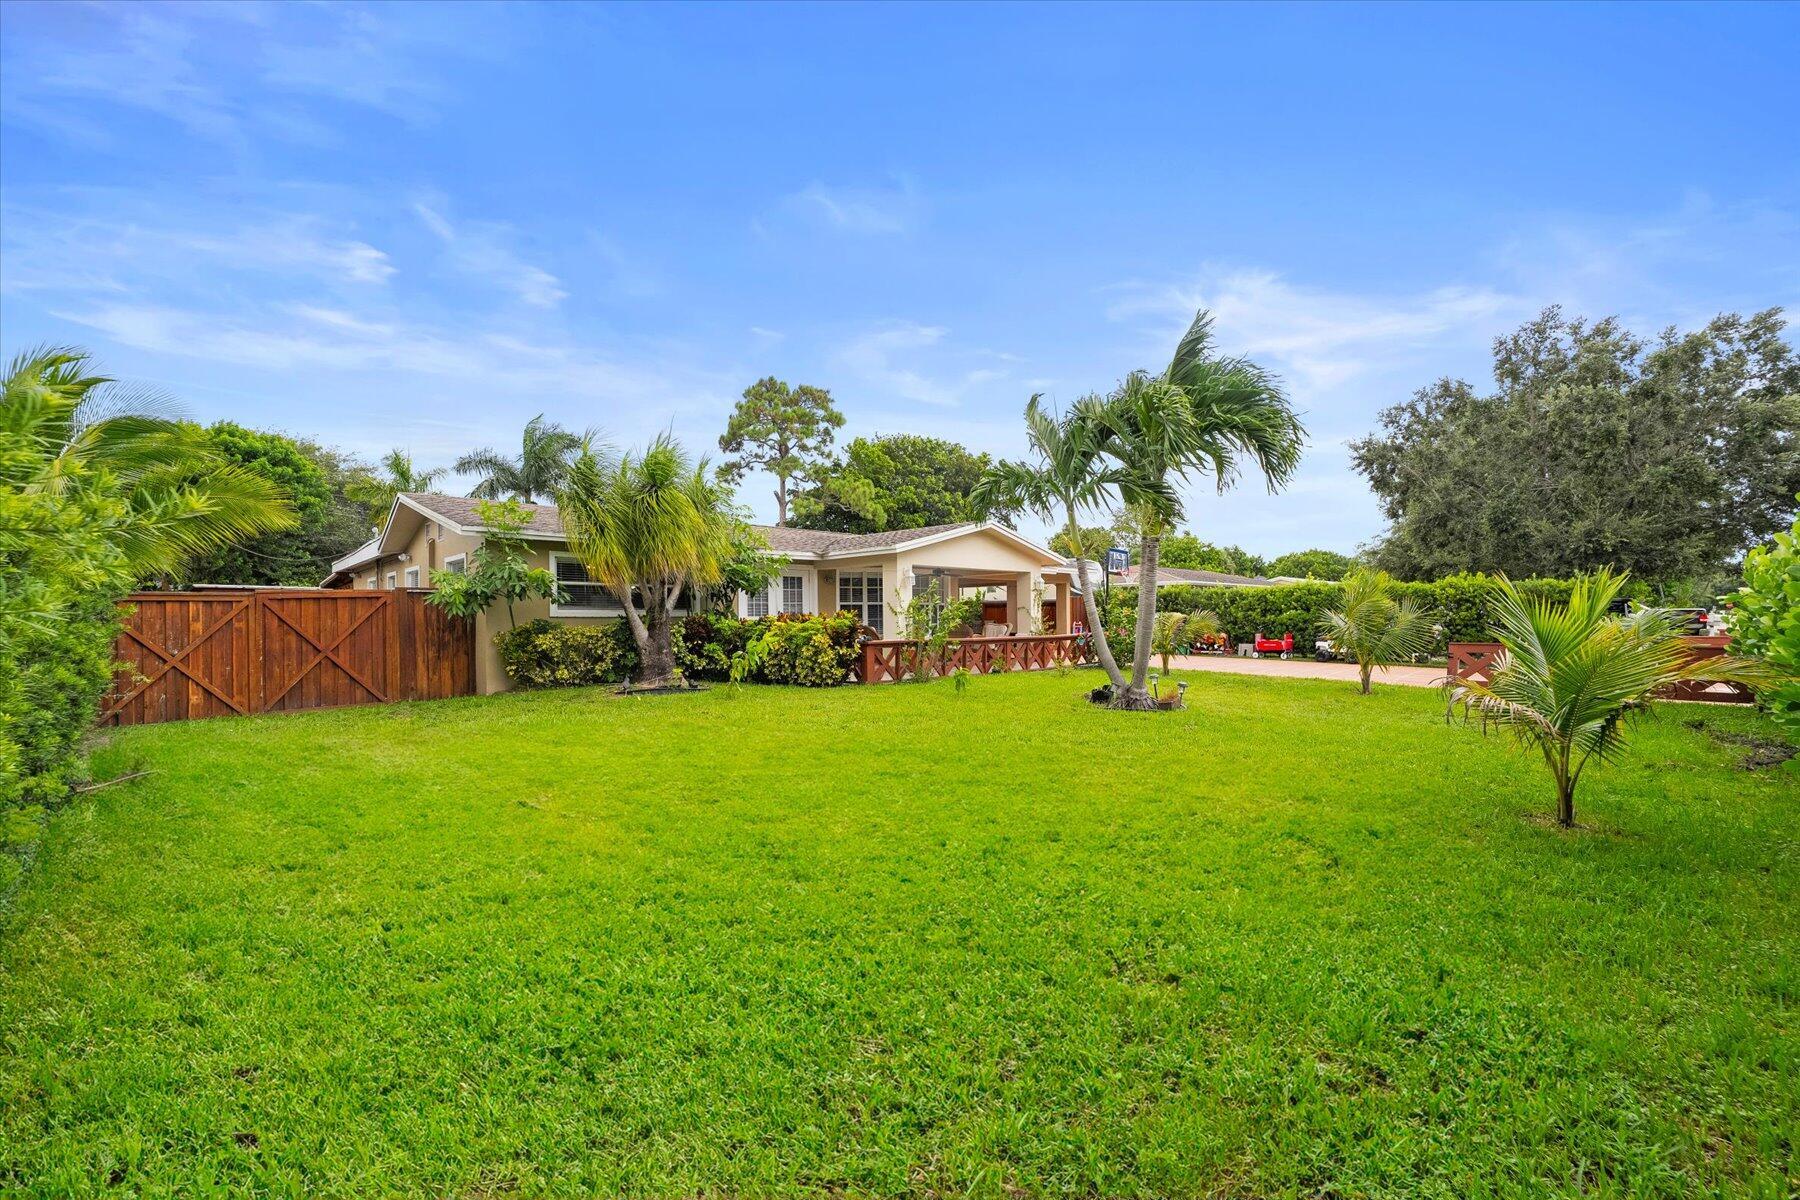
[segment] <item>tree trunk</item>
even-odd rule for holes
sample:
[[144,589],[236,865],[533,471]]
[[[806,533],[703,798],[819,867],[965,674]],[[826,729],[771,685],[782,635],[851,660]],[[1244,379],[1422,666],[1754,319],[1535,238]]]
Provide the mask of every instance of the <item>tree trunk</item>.
[[1360,667],[1361,695],[1367,696],[1371,694],[1372,664],[1362,663]]
[[1565,828],[1572,828],[1574,824],[1574,808],[1573,804],[1574,784],[1573,779],[1560,779],[1558,783],[1558,824]]
[[1138,571],[1139,592],[1137,606],[1137,623],[1132,676],[1123,694],[1115,700],[1114,707],[1135,711],[1154,710],[1155,702],[1146,687],[1155,621],[1157,573],[1160,536],[1145,535],[1141,539],[1141,556]]
[[778,515],[777,526],[785,527],[787,523],[788,509],[788,491],[786,478],[778,478],[778,488],[774,494],[778,505]]
[[1089,632],[1094,641],[1097,656],[1110,681],[1116,695],[1124,691],[1125,681],[1116,663],[1106,636],[1103,616],[1100,611],[1099,600],[1091,586],[1085,557],[1080,553],[1079,528],[1072,505],[1068,511],[1069,527],[1072,545],[1076,548],[1076,570],[1088,619]]
[[640,658],[639,687],[665,687],[675,684],[675,665],[672,646],[672,616],[667,605],[658,597],[648,597],[643,623],[645,635],[639,646]]

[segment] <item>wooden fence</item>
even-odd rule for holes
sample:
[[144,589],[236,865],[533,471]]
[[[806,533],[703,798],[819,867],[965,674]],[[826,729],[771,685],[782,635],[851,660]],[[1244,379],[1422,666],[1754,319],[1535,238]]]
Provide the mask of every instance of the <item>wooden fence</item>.
[[[1503,648],[1499,643],[1451,643],[1448,648],[1447,674],[1458,679],[1473,679],[1484,684],[1490,682],[1492,670]],[[1664,699],[1737,704],[1754,704],[1754,691],[1736,682],[1696,680],[1676,684],[1658,691],[1657,698]],[[1701,660],[1726,654],[1730,638],[1694,636],[1680,639],[1687,645],[1690,660]]]
[[425,591],[343,590],[146,591],[129,597],[114,657],[125,666],[101,711],[101,724],[127,725],[468,695],[474,692],[474,637],[471,622],[450,617],[424,602]]
[[975,674],[1049,669],[1094,661],[1094,652],[1087,636],[1070,634],[1008,637],[974,637],[953,640],[934,655],[925,643],[904,639],[877,639],[864,644],[856,675],[863,684],[902,680],[917,674],[923,667],[940,676],[962,667]]

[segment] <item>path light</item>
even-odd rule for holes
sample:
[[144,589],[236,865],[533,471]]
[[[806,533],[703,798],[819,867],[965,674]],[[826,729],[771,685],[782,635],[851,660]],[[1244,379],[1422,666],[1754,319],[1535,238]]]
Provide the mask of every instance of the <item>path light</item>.
[[1185,692],[1189,686],[1188,681],[1183,680],[1177,682],[1178,694],[1178,703],[1184,703],[1185,696]]

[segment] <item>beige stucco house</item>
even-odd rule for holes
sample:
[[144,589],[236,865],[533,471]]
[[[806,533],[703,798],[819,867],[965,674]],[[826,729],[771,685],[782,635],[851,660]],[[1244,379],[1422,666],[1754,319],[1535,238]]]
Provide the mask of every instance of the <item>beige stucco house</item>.
[[[1052,552],[996,522],[956,524],[870,534],[846,534],[767,526],[753,527],[788,564],[767,593],[734,598],[740,616],[849,610],[876,631],[892,632],[898,614],[921,588],[939,588],[944,595],[973,594],[1004,598],[1004,624],[1010,633],[1069,633],[1080,620],[1073,567]],[[430,493],[409,493],[398,496],[377,536],[336,561],[323,586],[385,589],[429,587],[434,572],[462,570],[485,534],[473,499]],[[567,547],[558,510],[552,505],[525,505],[528,521],[522,533],[534,565],[551,569],[569,594],[566,605],[538,599],[513,606],[519,622],[541,617],[588,624],[622,617],[616,598],[592,580]],[[510,686],[492,641],[509,620],[504,606],[496,606],[476,619],[476,689],[482,693],[504,691]],[[998,598],[988,605],[990,620],[1000,614]]]

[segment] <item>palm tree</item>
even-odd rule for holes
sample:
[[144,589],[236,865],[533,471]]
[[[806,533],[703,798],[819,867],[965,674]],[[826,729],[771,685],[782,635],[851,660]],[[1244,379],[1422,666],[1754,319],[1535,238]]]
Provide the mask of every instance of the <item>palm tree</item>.
[[17,355],[6,370],[0,411],[0,490],[8,491],[26,516],[21,526],[6,530],[38,550],[95,530],[66,530],[55,523],[57,512],[99,513],[101,541],[115,561],[106,571],[87,563],[96,586],[116,568],[128,584],[146,577],[177,572],[187,560],[263,534],[293,528],[298,522],[291,503],[268,478],[222,459],[201,427],[177,420],[168,398],[89,373],[91,359],[79,349],[44,347]]
[[493,449],[481,449],[462,456],[453,466],[458,474],[477,474],[482,478],[470,491],[471,497],[494,500],[512,496],[526,503],[534,503],[537,497],[553,496],[567,477],[570,458],[583,447],[584,437],[563,429],[559,424],[546,422],[542,413],[525,424],[519,456],[509,456]]
[[1557,785],[1557,819],[1564,828],[1574,825],[1574,796],[1585,767],[1594,759],[1613,760],[1623,751],[1627,719],[1648,709],[1654,692],[1690,678],[1768,684],[1775,674],[1757,661],[1723,656],[1693,660],[1662,609],[1644,609],[1624,617],[1609,612],[1627,577],[1604,570],[1575,582],[1566,605],[1527,599],[1503,576],[1491,609],[1496,635],[1504,650],[1488,684],[1462,679],[1453,683],[1452,699],[1480,710],[1485,718],[1510,729],[1521,743],[1539,750]]
[[667,686],[675,680],[672,632],[674,611],[684,590],[717,584],[733,554],[740,522],[728,490],[708,474],[706,459],[695,463],[671,435],[663,434],[639,455],[610,459],[586,440],[570,463],[566,480],[556,497],[571,550],[594,578],[613,594],[622,607],[640,654],[640,686]]
[[370,473],[362,474],[346,486],[345,491],[349,498],[366,506],[372,522],[379,523],[391,507],[396,496],[403,493],[428,492],[445,473],[444,468],[417,469],[409,454],[397,448],[388,452],[380,461],[381,474]]
[[1385,671],[1387,662],[1427,651],[1437,634],[1428,617],[1418,610],[1410,598],[1396,601],[1391,595],[1393,580],[1387,572],[1357,569],[1342,580],[1342,607],[1324,614],[1334,647],[1352,657],[1359,665],[1362,695],[1371,694],[1371,674],[1378,666]]
[[1162,672],[1166,675],[1170,670],[1170,658],[1192,644],[1192,638],[1219,633],[1221,623],[1217,614],[1209,610],[1201,609],[1185,614],[1171,611],[1160,612],[1156,615],[1153,650],[1160,660]]
[[[1085,511],[1111,507],[1125,472],[1101,454],[1105,436],[1102,401],[1097,397],[1085,397],[1060,417],[1043,409],[1040,395],[1032,395],[1025,411],[1026,428],[1035,463],[1000,461],[990,467],[971,494],[976,506],[985,510],[1008,508],[1032,511],[1047,522],[1063,521],[1072,545],[1080,545],[1080,518]],[[1089,578],[1087,558],[1076,555],[1076,571],[1085,606],[1091,641],[1117,695],[1124,690],[1124,680],[1106,639],[1103,615]]]
[[1306,435],[1277,378],[1245,358],[1218,358],[1213,354],[1211,316],[1201,309],[1182,338],[1170,365],[1160,374],[1133,373],[1106,402],[1104,451],[1124,468],[1125,482],[1121,485],[1128,516],[1140,531],[1138,616],[1132,678],[1116,705],[1130,709],[1152,709],[1155,703],[1145,687],[1153,638],[1159,541],[1183,516],[1175,484],[1195,472],[1211,473],[1221,493],[1235,482],[1243,458],[1251,460],[1273,492],[1286,484],[1297,467]]

